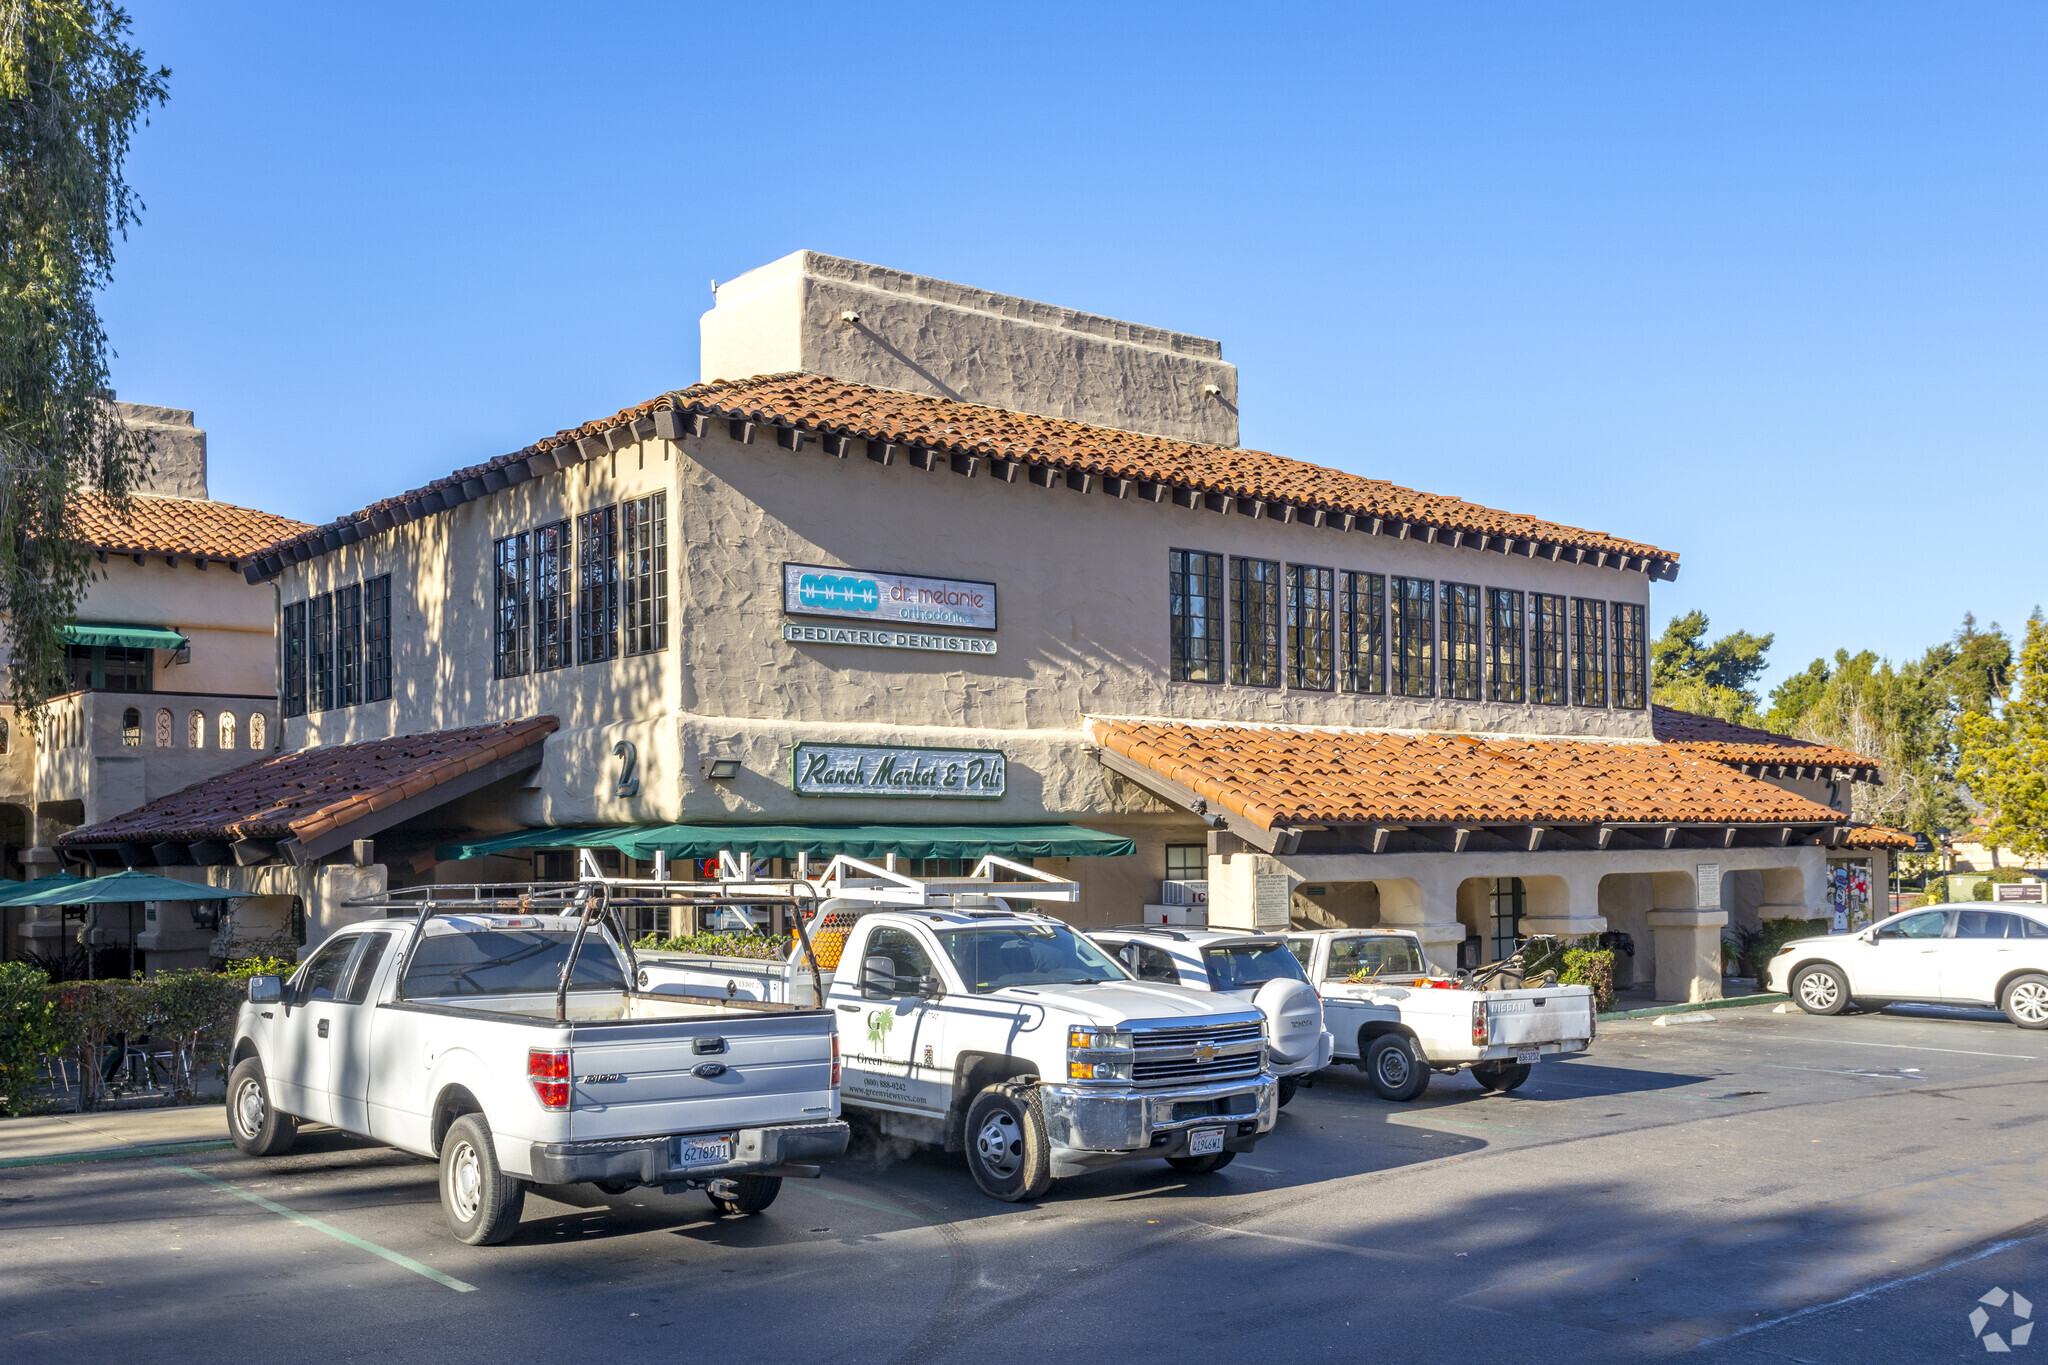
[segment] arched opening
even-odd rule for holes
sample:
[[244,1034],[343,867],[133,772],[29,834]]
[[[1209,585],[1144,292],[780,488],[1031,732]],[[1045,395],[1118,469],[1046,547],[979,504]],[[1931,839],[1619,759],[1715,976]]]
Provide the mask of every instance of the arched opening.
[[252,750],[261,750],[265,747],[266,727],[266,718],[263,712],[258,711],[251,714],[248,726],[248,747]]
[[174,734],[174,720],[172,712],[167,708],[161,708],[156,712],[155,725],[155,742],[157,748],[168,748],[172,746]]
[[1614,945],[1616,986],[1619,991],[1653,982],[1655,970],[1654,939],[1648,917],[1655,904],[1653,875],[1646,873],[1616,873],[1603,876],[1598,885],[1598,907],[1610,930],[1624,937]]
[[11,736],[11,728],[7,719],[0,717],[0,755],[5,755],[10,752]]
[[140,747],[141,739],[141,714],[138,708],[130,707],[124,710],[122,720],[122,743],[124,747]]
[[232,712],[223,711],[218,718],[219,748],[224,751],[233,751],[236,747],[236,718]]
[[204,746],[206,718],[203,712],[195,710],[189,713],[187,720],[187,747],[201,750]]
[[1293,928],[1304,929],[1369,928],[1380,922],[1380,899],[1377,887],[1372,881],[1298,882],[1293,891],[1291,914]]

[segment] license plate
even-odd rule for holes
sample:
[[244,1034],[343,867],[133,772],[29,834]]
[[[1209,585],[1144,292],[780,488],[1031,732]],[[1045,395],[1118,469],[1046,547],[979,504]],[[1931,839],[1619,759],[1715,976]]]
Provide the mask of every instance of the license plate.
[[1195,1156],[1217,1154],[1222,1153],[1225,1135],[1223,1128],[1205,1128],[1192,1131],[1189,1136],[1188,1155]]
[[677,1139],[677,1153],[675,1165],[681,1167],[728,1162],[732,1160],[734,1138],[730,1135],[715,1137],[682,1137]]
[[1538,1062],[1540,1055],[1540,1050],[1519,1050],[1516,1057],[1517,1064],[1534,1064]]

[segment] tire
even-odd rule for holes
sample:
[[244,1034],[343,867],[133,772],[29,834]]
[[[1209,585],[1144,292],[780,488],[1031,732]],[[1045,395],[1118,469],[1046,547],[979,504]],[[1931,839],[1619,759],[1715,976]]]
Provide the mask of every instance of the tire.
[[259,1059],[252,1055],[236,1065],[228,1080],[226,1110],[230,1136],[239,1151],[253,1157],[268,1157],[288,1152],[296,1140],[298,1120],[294,1116],[280,1112],[269,1102],[267,1080]]
[[1010,1203],[1041,1198],[1051,1186],[1050,1145],[1042,1114],[1042,1099],[1035,1084],[1001,1083],[987,1087],[976,1096],[968,1111],[965,1128],[967,1163],[977,1185],[987,1196]]
[[1814,964],[1801,969],[1791,978],[1791,992],[1800,1009],[1810,1015],[1829,1016],[1840,1014],[1849,1006],[1851,999],[1847,983],[1839,969],[1827,964]]
[[1167,1164],[1176,1171],[1191,1174],[1209,1174],[1220,1170],[1230,1164],[1236,1153],[1226,1150],[1221,1152],[1196,1157],[1186,1156],[1166,1158]]
[[[707,1196],[721,1215],[750,1215],[760,1213],[772,1204],[780,1193],[783,1177],[750,1174],[714,1182],[712,1189],[707,1189]],[[733,1192],[729,1195],[713,1192],[717,1187],[729,1185]]]
[[1384,1099],[1397,1102],[1413,1101],[1426,1090],[1430,1071],[1418,1052],[1412,1039],[1405,1035],[1390,1033],[1374,1037],[1366,1054],[1365,1070],[1376,1092]]
[[2001,993],[2000,1005],[2007,1018],[2020,1028],[2031,1030],[2048,1029],[2048,976],[2036,973],[2027,973],[2015,978],[2006,985]]
[[1534,1068],[1528,1063],[1495,1061],[1475,1063],[1470,1072],[1483,1090],[1489,1093],[1507,1093],[1519,1088],[1528,1078]]
[[1278,1095],[1277,1102],[1278,1106],[1284,1108],[1294,1098],[1298,1088],[1297,1077],[1279,1077],[1278,1082]]
[[526,1188],[525,1182],[506,1175],[499,1166],[489,1126],[481,1114],[471,1112],[456,1119],[443,1139],[440,1160],[440,1194],[448,1224],[458,1239],[470,1245],[496,1245],[510,1239],[518,1229]]

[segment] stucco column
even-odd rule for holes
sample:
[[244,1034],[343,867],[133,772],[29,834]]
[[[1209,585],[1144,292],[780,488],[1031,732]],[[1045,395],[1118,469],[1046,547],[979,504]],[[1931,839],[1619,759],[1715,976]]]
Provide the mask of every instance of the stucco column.
[[1415,933],[1420,938],[1429,964],[1447,972],[1455,971],[1457,948],[1469,931],[1457,917],[1457,878],[1441,874],[1424,881],[1413,878],[1374,879],[1379,894],[1381,926]]
[[365,865],[331,864],[321,866],[312,881],[310,895],[306,897],[307,942],[301,956],[308,954],[329,936],[344,926],[365,920],[383,918],[383,910],[345,905],[348,900],[384,895],[388,888],[388,870],[385,864]]
[[1289,869],[1280,859],[1260,851],[1228,832],[1218,831],[1210,834],[1207,864],[1209,902],[1208,925],[1213,928],[1285,932],[1290,926],[1293,887],[1303,879]]
[[1668,1002],[1694,1002],[1721,999],[1721,938],[1729,919],[1725,911],[1654,909],[1646,916],[1655,936],[1656,1000]]

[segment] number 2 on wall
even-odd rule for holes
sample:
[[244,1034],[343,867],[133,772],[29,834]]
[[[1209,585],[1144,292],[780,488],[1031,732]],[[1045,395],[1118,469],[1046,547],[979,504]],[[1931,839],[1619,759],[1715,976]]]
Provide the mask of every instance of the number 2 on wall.
[[619,740],[611,751],[613,756],[622,760],[622,766],[615,787],[615,795],[621,797],[633,797],[639,795],[640,785],[638,771],[637,748],[632,741]]

